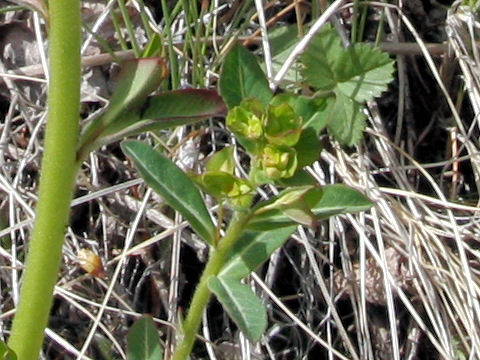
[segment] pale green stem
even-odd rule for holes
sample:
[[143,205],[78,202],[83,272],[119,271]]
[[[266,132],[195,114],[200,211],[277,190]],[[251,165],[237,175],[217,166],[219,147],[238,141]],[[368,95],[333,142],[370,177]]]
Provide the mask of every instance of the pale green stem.
[[49,0],[49,37],[50,79],[48,97],[48,116],[45,134],[45,149],[42,162],[38,203],[36,207],[36,216],[32,238],[29,244],[25,270],[22,279],[21,295],[8,344],[15,352],[19,360],[37,360],[43,342],[44,332],[53,300],[53,291],[60,267],[62,247],[69,214],[76,172],[76,152],[78,133],[80,86],[80,0]]
[[251,216],[251,212],[237,212],[230,225],[224,238],[221,239],[216,249],[212,250],[211,254],[196,289],[189,308],[186,318],[183,323],[183,338],[174,353],[172,360],[185,360],[189,355],[193,347],[196,335],[198,331],[201,321],[203,312],[208,303],[211,293],[207,286],[208,279],[212,276],[217,275],[225,263],[228,253],[244,231],[245,227]]

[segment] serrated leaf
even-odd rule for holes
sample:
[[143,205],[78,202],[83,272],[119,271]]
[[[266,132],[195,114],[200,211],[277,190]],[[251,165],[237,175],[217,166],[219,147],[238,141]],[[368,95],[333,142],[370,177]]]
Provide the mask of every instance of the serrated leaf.
[[342,46],[340,39],[332,27],[326,26],[312,41],[301,58],[304,66],[303,72],[305,77],[305,82],[322,91],[336,91],[361,103],[371,100],[387,90],[388,83],[392,81],[393,77],[394,65],[388,54],[367,44],[355,44],[347,49]]
[[8,347],[8,346],[5,342],[1,341],[0,342],[0,360],[17,360],[17,357],[14,351]]
[[[373,205],[371,201],[357,191],[344,185],[338,184],[323,187],[323,195],[319,202],[312,207],[312,211],[316,216],[319,221],[335,215],[347,213],[351,213],[368,210]],[[281,210],[274,209],[255,217],[247,224],[247,228],[253,230],[260,230],[264,231],[292,225],[295,223],[285,215]]]
[[394,65],[388,54],[367,44],[362,44],[358,43],[343,52],[337,60],[336,70],[338,81],[336,92],[341,92],[345,95],[360,103],[372,100],[388,89],[388,85],[393,79]]
[[314,37],[301,57],[301,61],[304,66],[303,71],[306,83],[322,91],[332,91],[335,87],[338,81],[336,71],[336,60],[344,51],[342,44],[340,39],[331,26],[324,26],[324,28]]
[[215,228],[200,193],[190,178],[185,174],[169,159],[146,144],[138,141],[124,141],[121,146],[124,152],[132,161],[142,177],[149,186],[165,199],[165,201],[185,218],[196,233],[208,243],[213,245],[216,232]]
[[347,146],[352,146],[358,143],[362,139],[364,130],[366,125],[366,116],[363,111],[364,107],[350,98],[339,92],[336,97],[334,106],[330,113],[327,128],[332,137],[340,143]]
[[267,260],[273,252],[282,246],[289,237],[295,230],[297,226],[291,226],[263,232],[254,232],[250,231],[244,232],[234,247],[230,252],[229,259],[219,274],[219,276],[233,278],[239,280],[250,274]]
[[225,310],[238,327],[250,340],[254,342],[258,341],[265,330],[267,325],[267,316],[264,306],[261,301],[252,291],[249,286],[241,284],[238,280],[226,277],[220,277],[212,276],[208,281],[208,287],[212,293],[216,295],[217,299],[221,303]]
[[272,97],[272,93],[265,75],[258,64],[254,55],[249,52],[249,51],[239,44],[235,44],[225,58],[219,82],[220,92],[226,103],[230,109],[239,105],[242,100],[248,98],[257,98],[266,106]]
[[127,360],[163,360],[163,350],[159,341],[158,334],[151,316],[144,316],[133,324],[127,336]]

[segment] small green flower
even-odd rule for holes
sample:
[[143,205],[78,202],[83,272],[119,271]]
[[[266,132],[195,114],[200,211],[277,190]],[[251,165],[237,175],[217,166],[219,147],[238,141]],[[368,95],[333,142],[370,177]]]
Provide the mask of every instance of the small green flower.
[[267,112],[265,130],[265,136],[270,144],[290,146],[294,146],[298,141],[302,132],[301,123],[301,118],[297,117],[291,106],[285,103],[274,106],[275,105],[269,105]]
[[291,177],[295,173],[297,166],[297,158],[296,151],[292,148],[285,146],[278,146],[269,144],[264,147],[260,162],[261,167],[267,177],[274,180]]
[[259,100],[255,99],[246,99],[238,106],[232,109],[228,114],[226,120],[227,126],[236,134],[251,140],[259,140],[263,135],[263,128],[264,114],[265,110]]

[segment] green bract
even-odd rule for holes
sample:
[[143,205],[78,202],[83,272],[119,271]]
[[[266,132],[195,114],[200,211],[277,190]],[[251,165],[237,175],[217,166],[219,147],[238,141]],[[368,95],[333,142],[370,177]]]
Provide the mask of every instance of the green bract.
[[202,190],[219,200],[225,199],[234,207],[246,207],[250,205],[252,197],[252,188],[246,180],[240,179],[228,173],[220,171],[208,171],[201,175],[195,175],[191,176],[194,181]]
[[285,146],[268,145],[264,147],[262,156],[260,160],[260,166],[267,177],[274,180],[282,178],[292,177],[297,169],[297,158],[296,151],[292,148]]
[[263,135],[263,120],[265,109],[258,99],[245,99],[240,105],[233,108],[228,114],[226,119],[227,125],[234,133],[252,140],[260,139]]
[[298,141],[300,137],[302,129],[301,128],[301,118],[297,117],[292,107],[286,103],[283,103],[277,106],[269,105],[267,111],[265,130],[265,136],[270,144],[290,146],[294,146]]

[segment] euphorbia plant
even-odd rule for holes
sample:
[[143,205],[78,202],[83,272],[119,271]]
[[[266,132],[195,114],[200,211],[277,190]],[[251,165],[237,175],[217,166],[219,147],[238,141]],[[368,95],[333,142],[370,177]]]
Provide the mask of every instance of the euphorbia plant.
[[[372,48],[356,49],[362,57],[339,68],[334,59],[328,61],[330,80],[312,98],[287,93],[274,96],[263,73],[252,54],[237,44],[226,57],[220,80],[221,94],[229,108],[225,123],[250,158],[248,177],[244,178],[236,176],[233,147],[227,147],[214,154],[206,163],[204,172],[197,174],[185,174],[168,158],[144,143],[136,141],[126,141],[122,145],[125,154],[131,159],[146,182],[189,222],[192,228],[210,247],[210,256],[197,286],[185,319],[179,325],[179,344],[173,356],[173,360],[183,360],[189,356],[202,318],[202,313],[213,293],[242,332],[252,341],[258,341],[267,326],[266,312],[261,301],[242,280],[264,262],[295,230],[298,224],[315,227],[318,220],[337,214],[365,210],[371,206],[370,201],[356,191],[343,185],[320,186],[303,168],[318,159],[321,148],[318,132],[327,127],[336,140],[349,146],[360,138],[363,122],[360,103],[384,91],[394,68],[387,56]],[[341,55],[353,58],[352,50],[343,49],[328,27],[316,41],[328,52],[345,51]],[[256,201],[255,189],[268,184],[284,189],[267,201]],[[200,190],[214,198],[218,204],[216,227],[204,202]],[[308,53],[304,55],[305,72],[310,78],[309,56],[316,56]],[[345,108],[337,120],[333,118],[340,105]],[[224,207],[230,208],[231,217],[223,219]],[[343,122],[343,130],[339,131],[335,121]],[[224,219],[228,225],[223,228]]]

